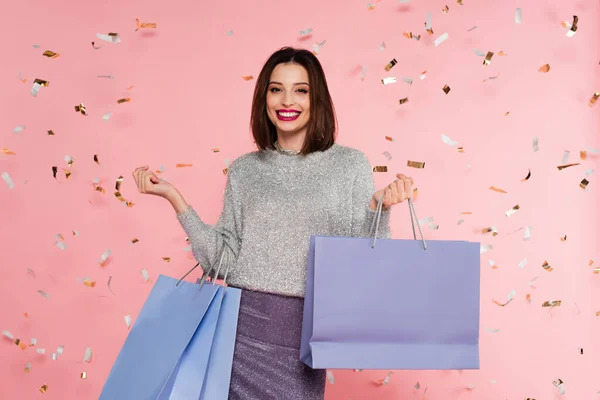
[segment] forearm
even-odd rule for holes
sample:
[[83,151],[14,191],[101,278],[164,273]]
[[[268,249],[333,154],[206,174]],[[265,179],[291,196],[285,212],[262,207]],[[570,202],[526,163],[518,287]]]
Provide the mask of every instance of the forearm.
[[176,213],[177,214],[181,214],[188,210],[190,206],[189,205],[185,200],[181,193],[175,190],[173,193],[169,194],[166,198],[172,206]]

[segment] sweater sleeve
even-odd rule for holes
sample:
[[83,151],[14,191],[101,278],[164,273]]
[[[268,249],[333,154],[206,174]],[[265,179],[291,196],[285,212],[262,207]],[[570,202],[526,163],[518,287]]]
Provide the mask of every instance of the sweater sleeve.
[[218,222],[215,226],[204,223],[191,205],[186,211],[176,215],[188,238],[194,257],[205,271],[209,271],[214,264],[217,268],[221,255],[221,251],[226,250],[219,273],[222,278],[228,266],[232,269],[238,256],[241,245],[239,221],[235,199],[235,194],[232,169],[230,165],[224,196],[224,206]]
[[[370,209],[369,205],[372,197],[375,192],[375,188],[371,165],[366,155],[362,154],[357,166],[357,174],[353,184],[352,197],[352,230],[351,235],[354,237],[372,237],[374,233],[374,229],[373,224],[377,217],[377,212]],[[379,223],[378,238],[390,238],[391,234],[389,225],[390,213],[390,209],[382,211]]]

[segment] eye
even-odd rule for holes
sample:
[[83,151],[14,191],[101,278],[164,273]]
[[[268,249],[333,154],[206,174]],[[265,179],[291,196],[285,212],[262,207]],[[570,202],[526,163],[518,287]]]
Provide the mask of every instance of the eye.
[[306,94],[308,93],[308,90],[306,89],[299,89],[297,90],[301,93]]
[[280,89],[276,87],[273,87],[268,90],[272,93],[275,93],[279,91],[280,91]]

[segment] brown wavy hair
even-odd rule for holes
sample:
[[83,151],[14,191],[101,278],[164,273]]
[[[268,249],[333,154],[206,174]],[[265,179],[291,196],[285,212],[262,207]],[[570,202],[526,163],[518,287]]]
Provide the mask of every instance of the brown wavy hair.
[[275,67],[282,63],[293,63],[301,65],[307,70],[309,78],[309,87],[310,111],[306,137],[300,153],[304,155],[317,151],[324,151],[330,148],[335,142],[337,123],[332,99],[329,91],[324,72],[320,63],[314,54],[307,50],[290,47],[283,47],[271,55],[265,63],[256,81],[252,104],[250,125],[254,140],[259,150],[275,149],[274,144],[277,139],[276,128],[267,115],[266,104],[267,92],[271,75]]

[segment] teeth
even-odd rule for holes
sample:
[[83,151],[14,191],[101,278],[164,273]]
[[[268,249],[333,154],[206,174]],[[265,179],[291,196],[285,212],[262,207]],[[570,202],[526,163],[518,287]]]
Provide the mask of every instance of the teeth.
[[299,112],[278,112],[279,115],[285,117],[292,117],[296,116],[300,114]]

